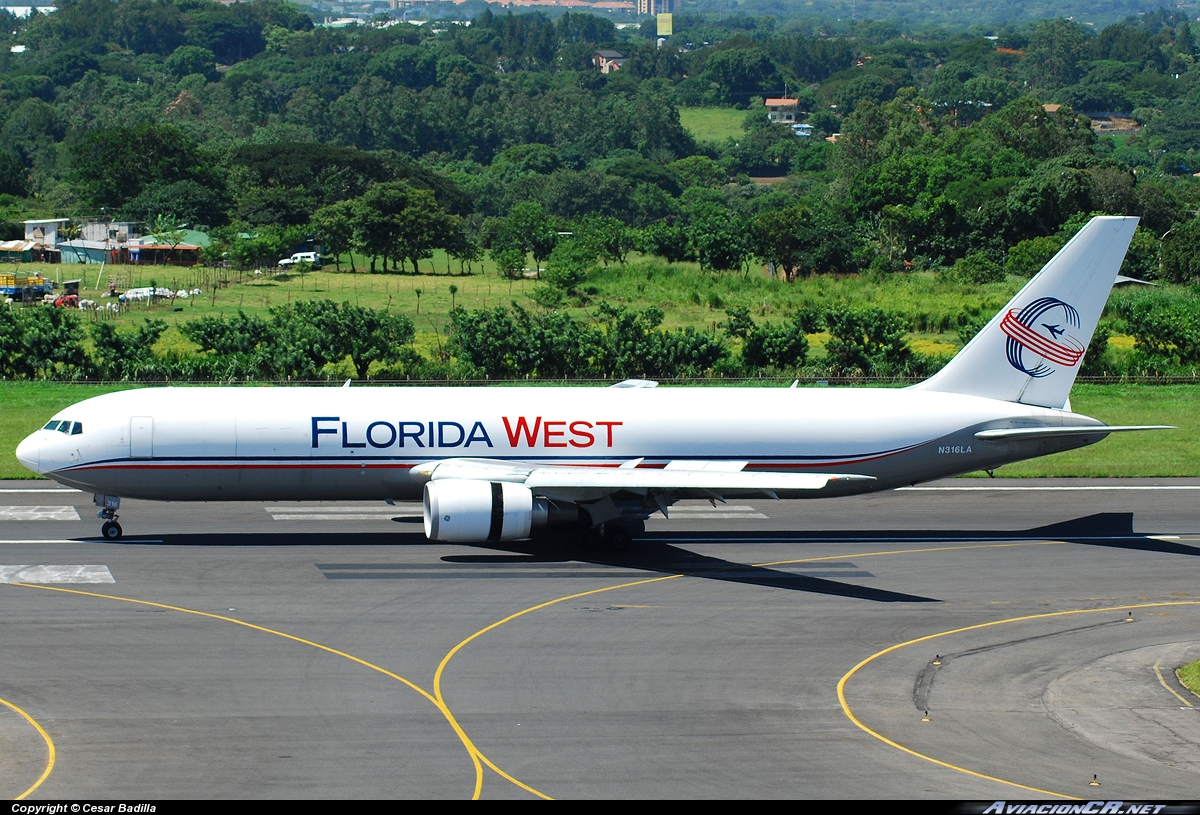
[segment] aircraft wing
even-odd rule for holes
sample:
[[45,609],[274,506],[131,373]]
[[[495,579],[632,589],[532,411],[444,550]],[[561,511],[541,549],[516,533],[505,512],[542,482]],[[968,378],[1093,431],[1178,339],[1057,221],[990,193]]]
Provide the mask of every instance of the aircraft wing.
[[747,462],[715,461],[671,461],[664,467],[638,467],[642,459],[634,459],[616,467],[538,465],[463,458],[443,460],[413,467],[413,477],[432,480],[460,479],[517,483],[548,497],[578,499],[595,498],[622,491],[641,493],[702,494],[706,496],[755,493],[770,497],[782,492],[825,490],[835,483],[843,487],[855,482],[872,482],[876,478],[856,474],[747,472],[742,470]]

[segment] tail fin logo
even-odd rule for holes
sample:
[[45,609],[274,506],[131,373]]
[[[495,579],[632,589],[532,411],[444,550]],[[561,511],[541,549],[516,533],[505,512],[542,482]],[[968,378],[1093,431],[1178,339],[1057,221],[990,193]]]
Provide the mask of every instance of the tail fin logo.
[[[1074,367],[1079,363],[1087,347],[1068,332],[1080,328],[1080,315],[1074,307],[1056,298],[1042,297],[1020,309],[1012,309],[1001,319],[1000,328],[1007,337],[1006,352],[1009,363],[1015,368],[1034,378],[1046,377],[1056,370],[1055,366]],[[1032,368],[1026,360],[1026,352],[1038,358]]]

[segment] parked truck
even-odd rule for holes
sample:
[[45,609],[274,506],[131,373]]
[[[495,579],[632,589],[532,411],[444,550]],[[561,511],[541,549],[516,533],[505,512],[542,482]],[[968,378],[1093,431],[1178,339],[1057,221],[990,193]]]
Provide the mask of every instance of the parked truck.
[[53,284],[39,273],[30,274],[7,272],[0,272],[0,295],[18,301],[26,300],[30,301],[39,300],[52,292]]

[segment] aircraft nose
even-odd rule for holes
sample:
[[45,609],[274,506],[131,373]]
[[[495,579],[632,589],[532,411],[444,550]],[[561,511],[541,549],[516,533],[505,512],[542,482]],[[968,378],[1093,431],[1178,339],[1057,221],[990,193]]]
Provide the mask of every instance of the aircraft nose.
[[40,444],[36,437],[36,433],[25,438],[18,446],[16,452],[16,456],[19,462],[28,469],[36,473],[41,473],[40,466]]

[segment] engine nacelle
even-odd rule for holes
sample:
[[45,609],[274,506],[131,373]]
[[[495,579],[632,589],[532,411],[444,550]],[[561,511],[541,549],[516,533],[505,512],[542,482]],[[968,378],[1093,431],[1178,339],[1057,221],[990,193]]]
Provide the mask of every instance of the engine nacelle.
[[534,523],[534,496],[528,488],[520,484],[461,479],[432,480],[425,485],[423,505],[424,529],[428,538],[435,541],[458,542],[508,541],[528,538]]

